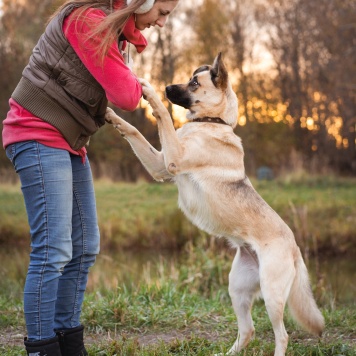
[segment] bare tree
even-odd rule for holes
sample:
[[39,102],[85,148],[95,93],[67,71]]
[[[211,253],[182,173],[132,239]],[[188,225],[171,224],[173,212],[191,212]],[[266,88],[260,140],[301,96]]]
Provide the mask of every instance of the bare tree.
[[228,7],[225,5],[230,2],[223,0],[219,1],[213,0],[204,0],[201,5],[194,8],[190,16],[191,22],[192,34],[190,43],[186,44],[185,49],[185,53],[190,52],[190,64],[194,66],[204,64],[211,64],[219,51],[225,53],[228,46],[228,42],[230,19],[228,12]]
[[[26,65],[32,50],[43,30],[48,17],[56,5],[56,1],[46,0],[20,1],[18,0],[2,0],[2,14],[0,18],[0,86],[0,116],[2,121],[5,117],[8,110],[8,101],[20,78],[22,71]],[[0,165],[8,166],[8,161],[3,151],[0,149]]]
[[343,1],[337,0],[324,0],[316,2],[305,0],[278,0],[274,1],[266,0],[258,13],[259,24],[267,29],[270,38],[268,47],[274,57],[278,74],[275,80],[281,91],[281,101],[288,103],[288,110],[293,120],[293,128],[296,148],[307,157],[317,162],[319,167],[327,164],[339,169],[352,171],[355,164],[355,132],[354,127],[355,121],[355,90],[353,86],[355,82],[355,21],[356,15],[354,2],[350,0]]

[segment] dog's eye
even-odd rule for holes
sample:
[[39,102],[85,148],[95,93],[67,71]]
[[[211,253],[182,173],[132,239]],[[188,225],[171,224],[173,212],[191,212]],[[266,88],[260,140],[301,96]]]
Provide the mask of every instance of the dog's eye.
[[196,88],[200,85],[199,82],[198,82],[196,77],[195,77],[190,81],[189,86],[190,86],[194,89],[198,89]]

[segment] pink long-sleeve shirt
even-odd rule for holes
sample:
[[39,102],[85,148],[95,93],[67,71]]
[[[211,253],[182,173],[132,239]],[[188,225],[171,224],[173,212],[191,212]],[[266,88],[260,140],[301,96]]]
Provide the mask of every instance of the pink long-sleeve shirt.
[[[70,22],[68,21],[76,10],[74,10],[65,20],[63,24],[63,30],[67,39],[87,69],[100,84],[106,92],[107,99],[116,106],[124,110],[133,111],[137,106],[142,95],[142,88],[136,77],[124,63],[124,59],[118,48],[117,42],[112,44],[104,61],[103,65],[99,65],[95,55],[95,42],[101,40],[100,37],[92,39],[88,45],[86,34],[93,28],[88,26],[88,21]],[[4,148],[13,143],[31,140],[36,141],[47,146],[66,150],[74,154],[84,157],[86,153],[85,146],[76,152],[72,149],[59,131],[50,124],[33,115],[14,100],[11,97],[9,101],[10,109],[6,118],[3,122],[3,128],[2,135]],[[133,15],[126,24],[123,32],[127,40],[135,45],[138,52],[142,52],[147,44],[146,40],[138,29],[136,29]],[[90,20],[90,26],[95,26],[96,23],[100,23],[106,16],[102,10],[96,9],[88,9],[85,14]]]

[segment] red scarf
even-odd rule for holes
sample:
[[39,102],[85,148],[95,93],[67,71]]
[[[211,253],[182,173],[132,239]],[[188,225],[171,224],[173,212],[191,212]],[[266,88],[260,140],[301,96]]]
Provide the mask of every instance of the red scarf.
[[[128,20],[123,30],[123,34],[127,41],[131,43],[135,46],[138,53],[140,53],[145,49],[147,45],[147,41],[145,37],[142,35],[141,31],[136,28],[135,23],[135,14],[132,14]],[[114,0],[114,2],[113,6],[115,10],[122,8],[125,4],[126,3],[122,0]],[[124,41],[122,49],[125,49],[126,45],[126,41]]]
[[145,49],[147,45],[147,41],[146,38],[142,35],[141,31],[136,28],[135,23],[135,17],[133,13],[128,20],[123,30],[123,33],[127,41],[131,43],[135,46],[138,53],[140,53]]

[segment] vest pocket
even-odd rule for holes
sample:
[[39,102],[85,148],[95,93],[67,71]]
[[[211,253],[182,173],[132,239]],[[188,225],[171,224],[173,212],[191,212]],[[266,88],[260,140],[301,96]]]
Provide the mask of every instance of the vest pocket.
[[58,85],[62,87],[65,92],[75,99],[79,100],[84,104],[90,108],[94,108],[99,105],[100,101],[104,100],[105,94],[102,88],[97,86],[95,87],[89,83],[76,77],[72,76],[65,72],[61,72],[56,81]]

